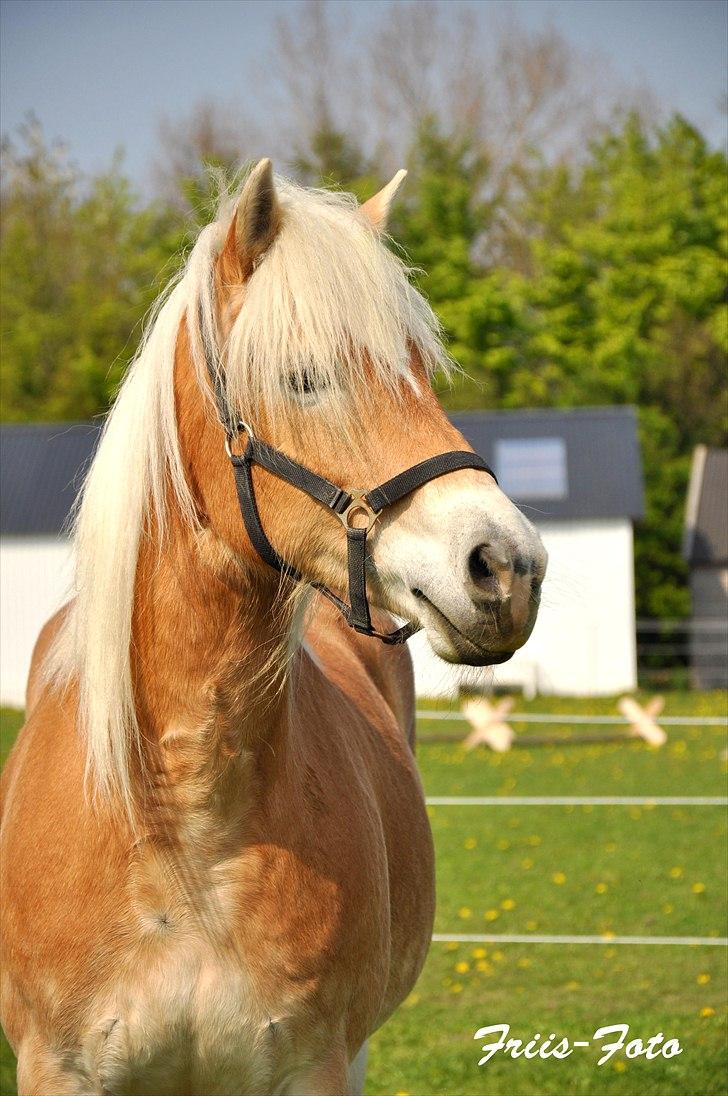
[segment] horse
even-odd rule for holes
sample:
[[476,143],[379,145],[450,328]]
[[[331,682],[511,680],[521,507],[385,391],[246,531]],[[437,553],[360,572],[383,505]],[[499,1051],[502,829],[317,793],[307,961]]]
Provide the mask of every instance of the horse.
[[1,1021],[17,1055],[20,1096],[271,1094],[331,1096],[363,1092],[367,1040],[411,991],[429,950],[434,912],[433,847],[414,751],[413,671],[404,639],[419,626],[445,661],[485,666],[503,661],[525,641],[533,627],[546,560],[538,535],[448,420],[433,393],[432,374],[449,366],[438,321],[384,235],[388,211],[404,172],[363,205],[345,193],[303,188],[275,174],[266,159],[222,199],[217,219],[201,231],[181,272],[159,301],[105,425],[74,516],[76,571],[72,598],[43,628],[33,656],[25,720],[2,780],[1,878],[4,914]]

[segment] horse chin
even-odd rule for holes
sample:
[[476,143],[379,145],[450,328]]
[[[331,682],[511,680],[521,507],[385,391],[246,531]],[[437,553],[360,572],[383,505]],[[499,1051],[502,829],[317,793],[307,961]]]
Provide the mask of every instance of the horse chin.
[[421,620],[431,646],[435,653],[445,661],[455,664],[481,667],[502,664],[512,657],[513,651],[504,652],[480,645],[466,635],[425,596],[419,589],[417,593]]
[[510,659],[514,652],[499,652],[480,648],[465,637],[460,635],[456,638],[445,636],[440,632],[427,628],[426,633],[431,646],[436,654],[445,661],[453,664],[480,667],[484,667],[502,664]]

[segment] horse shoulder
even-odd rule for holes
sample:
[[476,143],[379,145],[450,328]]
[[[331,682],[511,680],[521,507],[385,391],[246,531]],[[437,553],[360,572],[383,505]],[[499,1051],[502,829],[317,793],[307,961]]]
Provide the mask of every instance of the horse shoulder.
[[2,989],[2,1023],[14,1041],[24,1038],[30,1028],[52,1030],[71,1038],[81,1018],[68,1003],[82,1004],[91,990],[89,971],[102,978],[100,956],[106,952],[104,941],[118,920],[120,866],[124,859],[118,829],[104,824],[84,795],[84,747],[76,728],[75,699],[72,695],[60,696],[52,686],[45,689],[20,732],[4,772],[4,806],[0,836],[0,891],[3,908],[4,954]]
[[69,606],[65,605],[44,623],[33,649],[26,691],[26,719],[28,719],[43,693],[46,686],[45,665],[47,656],[64,622]]

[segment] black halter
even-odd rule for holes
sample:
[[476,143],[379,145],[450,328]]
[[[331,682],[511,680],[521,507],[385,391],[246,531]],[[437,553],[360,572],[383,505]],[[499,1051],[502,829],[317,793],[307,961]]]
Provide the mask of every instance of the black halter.
[[[297,569],[283,559],[270,542],[263,528],[256,501],[251,467],[256,464],[303,492],[336,515],[346,530],[348,561],[349,605],[323,583],[309,582],[338,608],[349,625],[359,633],[379,639],[386,644],[402,644],[419,629],[411,622],[390,633],[377,632],[372,626],[366,587],[367,536],[384,508],[397,502],[427,482],[465,467],[482,470],[497,478],[483,459],[473,452],[450,451],[422,461],[369,491],[357,490],[346,491],[256,437],[247,423],[229,421],[222,393],[220,373],[207,361],[219,415],[226,434],[226,451],[232,463],[242,517],[249,537],[259,556],[272,568],[296,581],[308,581]],[[232,449],[233,443],[244,432],[247,437],[245,449],[239,456]]]

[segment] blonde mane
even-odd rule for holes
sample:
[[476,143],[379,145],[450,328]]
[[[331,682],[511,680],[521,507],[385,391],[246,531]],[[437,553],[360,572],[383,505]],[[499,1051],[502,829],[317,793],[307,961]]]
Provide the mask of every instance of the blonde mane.
[[428,371],[448,365],[435,315],[423,298],[411,285],[407,266],[387,248],[348,194],[306,189],[280,178],[275,181],[283,215],[280,232],[245,286],[244,301],[224,347],[219,345],[214,270],[230,225],[238,194],[225,197],[216,221],[202,230],[180,275],[166,289],[152,311],[144,337],[107,420],[73,522],[76,562],[74,597],[49,661],[49,673],[57,683],[79,682],[80,723],[86,736],[86,772],[92,788],[105,796],[116,792],[129,809],[133,802],[128,755],[140,744],[129,655],[135,582],[140,538],[150,515],[163,534],[170,487],[184,518],[194,525],[196,518],[179,447],[174,391],[174,357],[180,325],[185,320],[202,399],[213,405],[206,361],[219,362],[228,415],[254,423],[263,408],[271,422],[282,409],[292,379],[325,385],[334,420],[344,423],[351,410],[351,395],[372,368],[388,387],[399,386],[409,370],[410,350],[414,346]]

